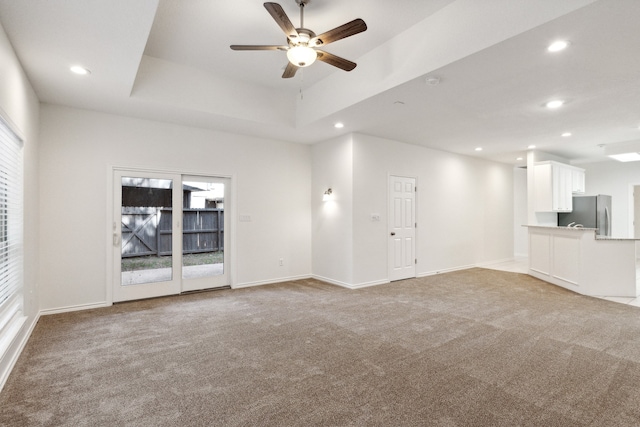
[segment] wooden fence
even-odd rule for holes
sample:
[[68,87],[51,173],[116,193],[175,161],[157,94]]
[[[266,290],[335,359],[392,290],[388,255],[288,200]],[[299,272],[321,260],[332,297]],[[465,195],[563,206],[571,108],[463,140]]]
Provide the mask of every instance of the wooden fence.
[[[165,208],[122,207],[122,258],[153,255],[163,256],[172,254],[172,208]],[[183,243],[183,254],[189,254],[222,251],[224,239],[224,221],[223,209],[183,209],[182,229]]]

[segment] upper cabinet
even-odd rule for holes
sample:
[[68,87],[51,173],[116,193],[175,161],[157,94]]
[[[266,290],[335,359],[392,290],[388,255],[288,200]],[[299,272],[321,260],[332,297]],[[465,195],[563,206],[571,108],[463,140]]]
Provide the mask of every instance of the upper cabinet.
[[577,194],[585,194],[585,170],[577,167],[569,166],[571,168],[572,176],[572,193]]
[[573,166],[553,161],[537,162],[534,167],[535,210],[539,212],[572,212],[572,195],[575,193],[584,193],[585,189],[585,175],[584,170]]

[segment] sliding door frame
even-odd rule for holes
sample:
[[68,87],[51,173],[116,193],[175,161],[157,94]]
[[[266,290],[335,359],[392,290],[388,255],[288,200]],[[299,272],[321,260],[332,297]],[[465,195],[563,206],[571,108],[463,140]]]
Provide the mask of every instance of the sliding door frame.
[[225,234],[228,240],[228,245],[225,249],[225,258],[228,258],[228,285],[233,288],[235,280],[237,267],[236,256],[237,252],[236,245],[236,180],[233,174],[222,174],[192,170],[170,170],[158,168],[127,166],[115,165],[111,164],[106,167],[107,180],[106,185],[106,210],[105,235],[106,261],[105,302],[109,305],[113,304],[114,300],[113,290],[114,276],[113,222],[121,219],[114,216],[114,176],[116,171],[125,171],[135,173],[150,173],[186,176],[195,176],[227,179],[229,184],[228,196],[229,200],[225,200]]

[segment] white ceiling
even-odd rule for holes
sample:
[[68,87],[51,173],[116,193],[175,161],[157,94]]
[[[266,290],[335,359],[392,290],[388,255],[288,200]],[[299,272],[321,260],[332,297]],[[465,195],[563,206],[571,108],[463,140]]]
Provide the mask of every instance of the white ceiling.
[[[281,51],[231,51],[230,44],[285,44],[285,37],[259,0],[0,0],[0,20],[41,101],[262,137],[310,144],[352,131],[514,164],[530,144],[575,162],[602,161],[607,153],[623,150],[640,151],[640,1],[636,0],[365,0],[311,0],[305,10],[305,26],[319,34],[359,17],[366,20],[368,31],[326,46],[324,50],[359,63],[357,69],[348,73],[320,62],[298,72],[294,79],[281,79],[287,56]],[[292,22],[299,26],[299,13],[295,0],[279,0]],[[559,38],[570,40],[570,47],[561,53],[548,53],[545,46]],[[68,72],[71,64],[82,64],[93,72],[83,78]],[[560,110],[546,110],[542,104],[556,97],[568,101]],[[439,78],[439,85],[426,84],[427,77]],[[345,122],[345,129],[333,129],[335,121]],[[571,138],[560,137],[562,132],[572,132]]]

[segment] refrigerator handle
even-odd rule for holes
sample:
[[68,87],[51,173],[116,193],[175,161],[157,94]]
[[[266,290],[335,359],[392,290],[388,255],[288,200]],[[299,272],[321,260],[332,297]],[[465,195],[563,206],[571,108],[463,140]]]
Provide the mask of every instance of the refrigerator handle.
[[608,207],[605,207],[605,232],[607,236],[611,236],[611,225],[609,215],[609,211]]

